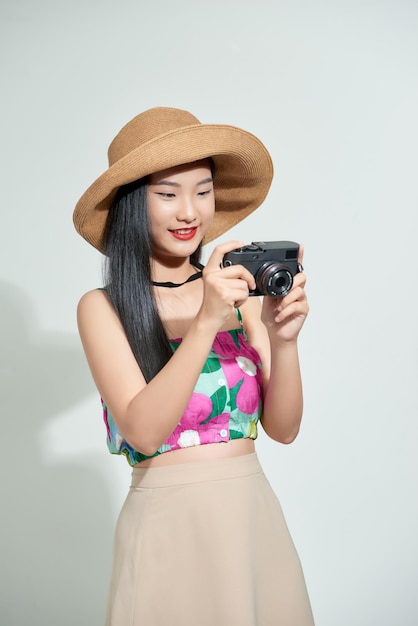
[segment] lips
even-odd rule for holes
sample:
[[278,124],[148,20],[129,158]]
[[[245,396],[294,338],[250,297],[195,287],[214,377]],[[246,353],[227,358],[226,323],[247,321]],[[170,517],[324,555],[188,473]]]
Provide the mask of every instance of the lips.
[[194,228],[187,228],[172,230],[169,231],[172,235],[174,237],[177,239],[182,240],[187,240],[192,239],[195,235],[197,231],[197,227],[192,227]]

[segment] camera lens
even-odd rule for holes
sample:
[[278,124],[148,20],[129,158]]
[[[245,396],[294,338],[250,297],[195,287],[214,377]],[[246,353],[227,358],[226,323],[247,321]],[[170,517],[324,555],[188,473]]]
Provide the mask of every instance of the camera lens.
[[260,267],[255,278],[258,291],[263,294],[275,297],[283,297],[289,292],[293,284],[293,276],[288,267],[275,263]]

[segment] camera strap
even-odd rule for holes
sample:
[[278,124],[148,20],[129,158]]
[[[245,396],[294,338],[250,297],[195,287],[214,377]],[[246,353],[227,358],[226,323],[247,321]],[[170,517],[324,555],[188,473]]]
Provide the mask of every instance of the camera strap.
[[202,277],[202,271],[204,266],[197,262],[192,262],[190,263],[200,271],[193,274],[185,281],[181,283],[174,283],[169,281],[167,282],[163,282],[151,281],[153,286],[161,287],[174,288],[180,287],[187,283],[191,282],[198,279]]

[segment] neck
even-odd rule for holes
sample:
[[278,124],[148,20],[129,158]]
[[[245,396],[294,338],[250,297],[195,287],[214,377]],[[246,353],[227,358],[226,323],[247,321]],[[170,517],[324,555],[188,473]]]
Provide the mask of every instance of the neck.
[[202,275],[201,271],[203,266],[196,262],[195,262],[188,259],[179,266],[174,267],[160,266],[157,269],[154,265],[152,273],[156,280],[152,280],[152,285],[160,287],[168,287],[170,288],[179,287],[185,284],[201,277]]

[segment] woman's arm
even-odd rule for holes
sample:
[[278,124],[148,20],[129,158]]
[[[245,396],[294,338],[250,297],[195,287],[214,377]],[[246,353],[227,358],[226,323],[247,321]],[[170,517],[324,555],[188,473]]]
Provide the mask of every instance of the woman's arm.
[[168,363],[158,375],[147,384],[133,354],[121,324],[106,294],[101,291],[92,291],[84,295],[78,306],[78,323],[80,335],[89,365],[98,390],[109,409],[121,434],[135,449],[144,454],[151,455],[159,448],[175,428],[185,410],[216,333],[197,321],[193,323],[187,335]]
[[90,368],[98,390],[109,409],[121,434],[135,449],[144,454],[151,455],[162,445],[178,424],[187,406],[216,334],[228,318],[236,305],[240,305],[248,298],[248,289],[255,288],[253,276],[242,266],[234,266],[220,270],[219,266],[223,255],[230,250],[239,246],[241,242],[230,242],[216,247],[204,271],[204,298],[198,313],[180,345],[164,368],[147,384],[132,352],[121,324],[105,292],[98,290],[89,292],[81,298],[78,308],[78,322],[80,335]]
[[303,395],[297,343],[298,335],[306,318],[309,309],[304,289],[307,277],[302,273],[295,275],[292,289],[288,295],[280,299],[264,296],[262,308],[257,298],[250,299],[243,308],[244,319],[250,343],[257,349],[262,360],[265,387],[264,392],[264,409],[262,419],[263,428],[270,437],[283,443],[291,443],[298,435],[303,409]]

